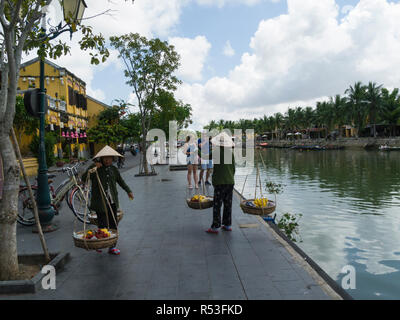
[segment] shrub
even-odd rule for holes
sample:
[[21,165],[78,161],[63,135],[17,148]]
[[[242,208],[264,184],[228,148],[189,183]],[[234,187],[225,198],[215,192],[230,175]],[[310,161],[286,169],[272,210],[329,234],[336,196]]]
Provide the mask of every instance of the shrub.
[[[46,132],[45,135],[45,139],[46,159],[47,167],[52,167],[55,163],[56,158],[54,155],[54,146],[56,143],[56,139],[55,134],[50,132]],[[36,134],[33,138],[31,143],[29,147],[31,152],[33,153],[35,157],[39,159],[39,136],[37,135]]]

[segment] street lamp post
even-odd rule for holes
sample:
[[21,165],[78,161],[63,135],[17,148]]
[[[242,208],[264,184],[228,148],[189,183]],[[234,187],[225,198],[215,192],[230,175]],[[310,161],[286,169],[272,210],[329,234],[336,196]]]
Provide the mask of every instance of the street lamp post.
[[[43,227],[44,232],[54,231],[56,227],[52,226],[51,222],[54,216],[54,211],[51,205],[50,192],[48,182],[48,170],[46,161],[45,140],[45,110],[46,92],[44,79],[45,75],[44,70],[44,58],[43,55],[40,59],[40,78],[39,101],[40,108],[39,111],[40,120],[39,135],[40,140],[39,149],[38,187],[37,200],[40,222]],[[62,33],[68,31],[70,31],[72,37],[73,30],[75,24],[79,24],[82,19],[84,11],[87,6],[84,0],[63,0],[62,2],[65,24],[63,27],[61,23],[56,27],[50,29],[48,35],[46,28],[46,11],[43,7],[41,34],[41,49],[43,53],[45,49],[45,41],[54,39]]]

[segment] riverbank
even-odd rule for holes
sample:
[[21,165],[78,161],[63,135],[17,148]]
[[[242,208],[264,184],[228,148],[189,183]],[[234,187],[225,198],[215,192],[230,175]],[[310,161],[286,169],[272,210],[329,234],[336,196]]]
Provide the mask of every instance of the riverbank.
[[400,147],[400,136],[395,138],[337,138],[336,140],[316,139],[307,139],[285,140],[271,140],[265,141],[268,143],[267,147],[280,148],[290,148],[298,146],[302,146],[309,147],[317,146],[329,149],[331,148],[334,149],[342,148],[351,149],[367,149],[365,148],[378,149],[382,145],[387,145],[390,147]]

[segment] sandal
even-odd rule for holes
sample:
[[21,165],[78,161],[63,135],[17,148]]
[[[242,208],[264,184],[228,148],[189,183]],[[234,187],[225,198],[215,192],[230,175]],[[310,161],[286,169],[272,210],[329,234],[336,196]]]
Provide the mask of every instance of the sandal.
[[218,229],[212,228],[210,228],[205,231],[205,232],[213,234],[218,234]]
[[191,185],[188,186],[189,189],[193,189],[193,186]]
[[232,231],[232,227],[230,226],[224,226],[226,225],[222,226],[222,229],[226,231]]
[[110,248],[108,252],[110,254],[116,255],[120,255],[120,250],[116,248]]

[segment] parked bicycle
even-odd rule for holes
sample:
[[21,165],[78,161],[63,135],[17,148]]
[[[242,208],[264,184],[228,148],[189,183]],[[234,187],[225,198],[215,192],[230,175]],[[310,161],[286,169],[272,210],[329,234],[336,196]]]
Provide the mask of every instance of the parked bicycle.
[[[50,171],[49,173],[57,172],[58,173],[67,173],[68,178],[61,182],[61,183],[55,190],[54,188],[52,179],[57,176],[53,174],[48,175],[51,198],[51,205],[55,211],[56,216],[61,208],[62,201],[65,199],[69,207],[77,218],[82,222],[84,222],[84,209],[88,202],[85,199],[84,187],[78,176],[78,168],[87,161],[76,164],[74,167],[68,167]],[[20,186],[18,202],[18,214],[17,221],[21,224],[27,226],[31,226],[36,223],[33,210],[33,206],[27,186]],[[36,198],[38,188],[37,183],[31,186],[34,197]],[[87,217],[86,223],[90,223]]]

